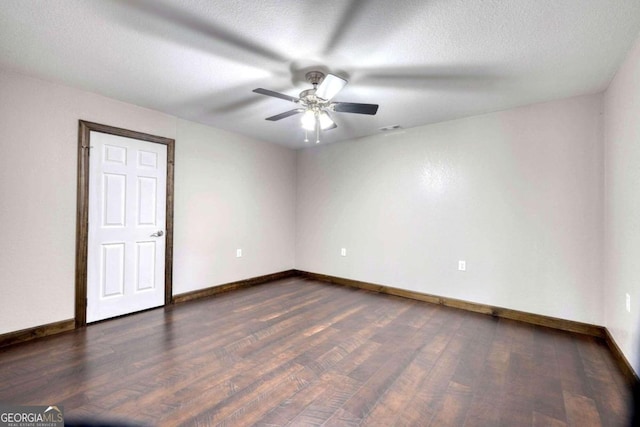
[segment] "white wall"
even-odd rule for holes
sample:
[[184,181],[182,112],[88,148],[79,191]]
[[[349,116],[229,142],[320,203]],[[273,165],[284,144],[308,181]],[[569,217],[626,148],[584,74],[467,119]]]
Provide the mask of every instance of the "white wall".
[[[176,146],[174,285],[174,295],[224,283],[286,270],[294,268],[295,230],[295,151],[286,148],[253,140],[239,135],[179,119]],[[241,258],[235,257],[238,247],[244,252]]]
[[[344,143],[313,147],[298,152],[296,265],[297,269],[344,277],[595,324],[603,323],[602,286],[603,197],[602,192],[601,95],[590,95],[411,129],[395,135],[369,137]],[[457,272],[457,260],[467,260],[467,272]],[[347,248],[347,257],[339,256],[341,247]]]
[[[640,182],[640,37],[605,94],[605,229],[605,324],[637,373],[640,372]],[[627,292],[631,297],[631,313],[627,312],[625,306],[625,296]]]
[[[174,267],[174,293],[211,286],[225,281],[242,279],[292,268],[294,263],[293,186],[288,180],[295,167],[293,153],[285,149],[269,146],[258,148],[258,142],[192,124],[164,114],[78,90],[7,72],[0,72],[0,265],[0,334],[74,318],[74,291],[78,120],[82,119],[176,139],[176,207],[174,252],[178,263],[185,261],[186,245],[195,244],[197,260],[188,265],[179,264]],[[236,244],[243,245],[247,253],[240,267],[235,259],[207,263],[203,261],[202,250],[223,251]],[[195,193],[206,193],[210,202],[218,204],[212,209],[192,200]],[[232,200],[224,204],[212,200],[211,191],[220,190]],[[233,235],[214,242],[212,230],[223,228]],[[233,163],[233,167],[220,164],[225,160]],[[268,244],[272,249],[267,255],[264,249]],[[179,205],[186,201],[191,204],[184,207]],[[207,163],[216,168],[209,171]]]

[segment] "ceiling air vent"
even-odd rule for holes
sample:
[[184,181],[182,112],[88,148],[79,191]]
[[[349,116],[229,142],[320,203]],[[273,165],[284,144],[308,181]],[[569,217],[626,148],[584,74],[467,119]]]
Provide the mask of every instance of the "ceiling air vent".
[[379,131],[384,132],[400,129],[401,129],[401,126],[399,125],[389,125],[391,126],[387,126],[379,128]]

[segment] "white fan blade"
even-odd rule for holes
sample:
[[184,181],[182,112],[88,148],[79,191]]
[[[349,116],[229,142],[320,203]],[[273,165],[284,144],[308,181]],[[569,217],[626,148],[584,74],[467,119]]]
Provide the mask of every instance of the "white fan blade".
[[315,95],[320,98],[326,100],[330,100],[342,90],[347,83],[346,80],[332,74],[327,74],[323,80],[317,88]]
[[329,130],[337,127],[337,126],[327,111],[322,111],[318,116],[318,121],[319,125],[322,130]]

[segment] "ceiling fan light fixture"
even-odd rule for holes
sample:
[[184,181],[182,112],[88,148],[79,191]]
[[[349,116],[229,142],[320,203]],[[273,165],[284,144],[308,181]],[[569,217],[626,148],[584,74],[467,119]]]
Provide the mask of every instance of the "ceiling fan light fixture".
[[301,118],[301,122],[303,129],[310,131],[311,131],[315,130],[316,124],[316,118],[315,114],[312,110],[309,110],[305,111]]

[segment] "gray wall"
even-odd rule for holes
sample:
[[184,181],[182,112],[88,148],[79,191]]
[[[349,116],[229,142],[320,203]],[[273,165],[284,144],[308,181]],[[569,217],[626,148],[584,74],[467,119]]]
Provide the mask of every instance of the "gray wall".
[[[314,147],[298,152],[296,267],[300,269],[563,318],[598,324],[603,323],[602,288],[602,192],[601,95],[592,95],[552,102],[407,130],[403,133],[359,139],[345,143]],[[457,271],[458,260],[466,260],[467,272]],[[341,248],[347,248],[347,257],[340,256]]]
[[[606,92],[605,99],[605,264],[606,277],[604,287],[605,324],[635,369],[636,373],[640,372],[640,211],[640,38]],[[631,312],[626,311],[626,293],[631,296]]]
[[[224,283],[286,270],[294,268],[295,230],[295,151],[286,148],[249,139],[239,135],[179,119],[176,146],[174,293],[182,293]],[[236,259],[236,249],[242,249],[243,256]]]

